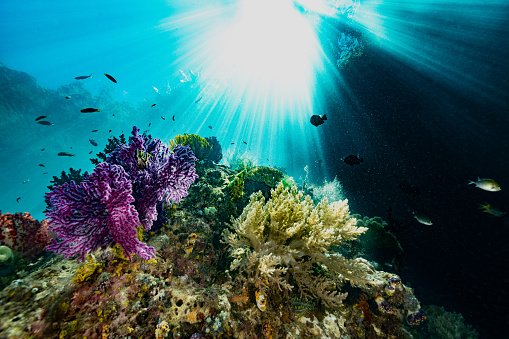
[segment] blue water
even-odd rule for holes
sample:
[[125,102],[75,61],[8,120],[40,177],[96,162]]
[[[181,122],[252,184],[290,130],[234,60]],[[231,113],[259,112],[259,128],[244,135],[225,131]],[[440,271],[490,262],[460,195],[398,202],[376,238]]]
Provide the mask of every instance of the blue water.
[[[442,305],[461,313],[485,335],[504,333],[501,325],[508,320],[498,314],[508,300],[506,278],[509,227],[508,216],[497,218],[477,210],[478,205],[486,201],[509,211],[507,168],[509,164],[508,26],[509,6],[506,1],[326,1],[328,12],[287,0],[257,1],[118,1],[23,1],[3,0],[0,4],[0,61],[8,68],[28,73],[53,96],[60,87],[75,83],[74,77],[92,74],[92,78],[80,81],[95,103],[106,103],[99,113],[83,114],[72,103],[75,98],[46,103],[37,100],[21,105],[15,97],[3,99],[0,147],[3,159],[0,169],[1,212],[29,212],[37,219],[44,218],[44,193],[51,177],[70,167],[92,171],[89,151],[100,152],[110,137],[129,132],[134,124],[166,142],[177,134],[192,133],[219,138],[225,159],[235,153],[251,157],[258,164],[285,167],[288,174],[301,181],[305,179],[317,183],[339,177],[354,213],[385,217],[388,206],[394,208],[396,216],[410,226],[398,238],[405,249],[407,269],[401,277],[415,287],[417,297],[425,303]],[[498,180],[503,191],[495,193],[481,191],[465,184],[479,176]],[[432,217],[436,224],[430,230],[416,224],[409,211],[418,209]],[[403,181],[419,186],[423,194],[415,198],[403,195],[397,187]],[[360,154],[366,162],[352,168],[340,160],[350,154]],[[329,116],[323,125],[316,127],[308,122],[312,114]],[[52,126],[42,126],[33,121],[40,115],[47,115]],[[330,4],[343,4],[348,10],[331,9]],[[119,81],[115,85],[102,74],[109,73]],[[63,150],[77,155],[73,157],[57,157]],[[30,115],[20,109],[5,109],[9,107],[30,107]],[[348,62],[337,66],[338,54]],[[100,146],[91,146],[89,138],[94,139]]]

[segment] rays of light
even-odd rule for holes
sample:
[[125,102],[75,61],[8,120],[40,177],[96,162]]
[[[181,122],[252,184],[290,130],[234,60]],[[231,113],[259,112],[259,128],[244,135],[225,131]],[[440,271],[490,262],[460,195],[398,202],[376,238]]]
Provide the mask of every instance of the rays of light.
[[318,142],[318,134],[309,133],[309,119],[316,104],[314,94],[316,70],[321,66],[322,51],[311,23],[296,8],[292,0],[241,0],[170,18],[160,27],[169,30],[177,25],[187,32],[182,39],[183,52],[177,67],[200,69],[202,82],[199,93],[195,93],[195,97],[203,97],[203,101],[188,110],[194,110],[191,132],[198,132],[208,125],[214,125],[216,134],[232,151],[243,152],[248,150],[262,161],[283,163],[295,156],[291,152],[298,152],[299,156],[307,152],[309,148],[303,146]]

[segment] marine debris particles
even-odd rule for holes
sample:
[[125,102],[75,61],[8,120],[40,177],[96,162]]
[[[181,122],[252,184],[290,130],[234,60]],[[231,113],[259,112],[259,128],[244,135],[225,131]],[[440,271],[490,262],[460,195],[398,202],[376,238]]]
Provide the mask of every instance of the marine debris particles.
[[110,80],[115,83],[117,83],[116,79],[110,75],[106,73],[103,74]]
[[94,108],[84,108],[86,109],[82,109],[81,112],[84,113],[89,113],[98,112],[101,110]]
[[351,166],[356,165],[357,165],[363,162],[363,158],[361,158],[356,155],[350,155],[346,157],[341,159],[343,161],[347,164]]
[[409,195],[414,197],[420,195],[420,189],[416,186],[412,184],[408,183],[402,183],[398,184],[398,186],[400,189],[402,193]]
[[487,178],[481,179],[480,177],[477,181],[469,181],[469,184],[473,184],[477,187],[486,191],[494,192],[501,191],[501,187],[500,186],[495,180]]
[[311,124],[317,127],[318,126],[324,123],[327,119],[326,114],[325,114],[320,117],[319,115],[312,115],[310,119]]
[[66,156],[71,157],[76,155],[68,152],[60,152],[59,151],[58,156]]
[[92,76],[92,74],[91,74],[87,76],[78,76],[74,78],[77,80],[83,80],[89,78],[93,77]]

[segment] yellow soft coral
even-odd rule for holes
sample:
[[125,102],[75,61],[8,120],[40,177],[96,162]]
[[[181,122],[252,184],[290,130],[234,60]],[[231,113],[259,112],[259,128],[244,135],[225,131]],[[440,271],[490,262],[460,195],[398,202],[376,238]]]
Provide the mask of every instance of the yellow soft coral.
[[[302,295],[313,297],[321,297],[328,306],[335,306],[342,298],[338,291],[332,293],[322,290],[336,285],[343,280],[347,280],[356,285],[367,285],[370,281],[369,274],[374,272],[372,267],[362,258],[348,259],[337,253],[332,252],[331,248],[355,239],[368,229],[356,226],[356,219],[350,217],[347,199],[329,204],[326,198],[315,206],[311,198],[302,194],[295,186],[285,189],[281,182],[277,187],[271,191],[271,198],[266,202],[261,192],[254,193],[240,217],[232,220],[232,232],[226,230],[222,239],[232,247],[232,255],[236,257],[235,268],[239,267],[247,275],[238,275],[243,279],[259,286],[262,292],[267,292],[271,286],[289,290],[294,287],[289,282],[292,277]],[[327,276],[315,276],[313,266],[314,264],[324,265],[329,272]]]
[[77,271],[73,279],[73,282],[78,283],[82,283],[89,280],[91,276],[95,274],[97,272],[101,272],[102,270],[103,264],[101,263],[96,263],[95,259],[89,254],[86,258],[87,263],[80,267]]

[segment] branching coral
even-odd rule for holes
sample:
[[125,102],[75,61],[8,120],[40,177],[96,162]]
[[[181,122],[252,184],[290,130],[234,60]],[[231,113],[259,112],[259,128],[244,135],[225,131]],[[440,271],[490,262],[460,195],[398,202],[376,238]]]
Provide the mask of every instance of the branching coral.
[[[370,283],[369,275],[374,270],[364,259],[346,259],[342,255],[331,252],[330,248],[352,240],[364,232],[366,228],[356,227],[356,218],[350,218],[347,200],[329,204],[326,198],[315,206],[311,198],[298,191],[295,186],[286,190],[281,182],[276,188],[271,191],[272,196],[267,202],[260,192],[254,194],[250,197],[250,201],[239,218],[231,220],[233,231],[225,231],[222,240],[231,246],[231,254],[235,259],[231,268],[240,270],[239,280],[256,285],[264,294],[275,286],[280,290],[292,290],[295,284],[303,297],[319,296],[327,306],[336,306],[342,301],[337,291],[328,292],[341,281],[347,280],[354,285],[366,285]],[[316,275],[313,270],[317,265],[329,271],[327,275]]]

